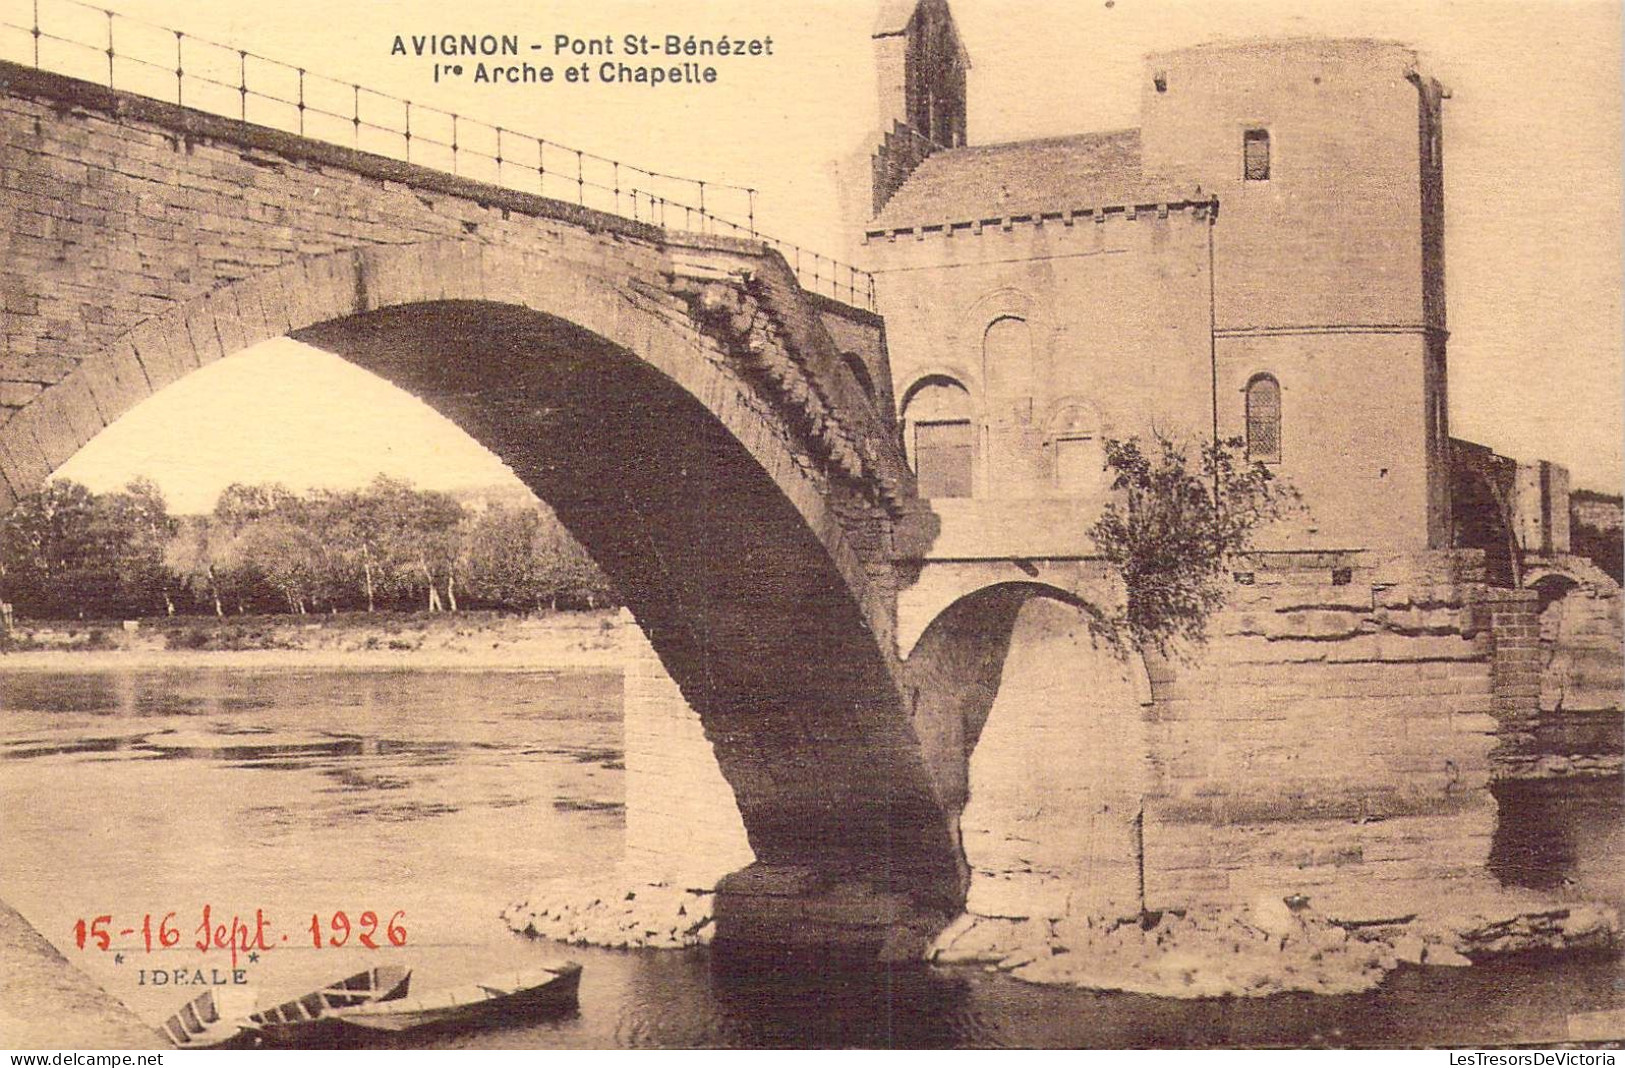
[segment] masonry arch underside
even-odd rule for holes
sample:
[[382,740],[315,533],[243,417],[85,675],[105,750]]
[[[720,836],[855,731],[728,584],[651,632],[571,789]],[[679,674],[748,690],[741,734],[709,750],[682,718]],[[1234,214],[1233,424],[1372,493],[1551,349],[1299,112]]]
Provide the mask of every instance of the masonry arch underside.
[[[733,790],[752,848],[761,862],[884,872],[913,887],[951,885],[953,852],[872,619],[862,572],[809,476],[781,436],[743,423],[765,416],[727,391],[739,388],[694,335],[612,298],[607,315],[579,315],[580,280],[567,290],[484,296],[466,282],[448,299],[444,282],[382,301],[367,283],[390,276],[388,263],[345,254],[324,270],[305,267],[303,278],[331,278],[333,291],[296,293],[285,281],[276,288],[291,298],[261,337],[234,324],[242,343],[175,352],[199,309],[182,307],[172,313],[181,327],[144,336],[165,338],[174,374],[140,369],[148,386],[115,395],[106,378],[131,373],[114,352],[86,360],[75,374],[102,378],[53,386],[52,419],[98,427],[196,367],[273,336],[286,336],[336,354],[420,398],[501,458],[553,510],[614,583],[688,703],[699,713],[722,774]],[[210,295],[214,309],[246,307],[250,281]],[[524,277],[523,265],[510,264],[500,277]]]
[[988,585],[960,597],[927,627],[906,666],[915,701],[916,727],[950,809],[957,814],[967,881],[967,910],[985,916],[1058,918],[1067,914],[1122,916],[1137,912],[1141,895],[1139,813],[1150,780],[1149,685],[1141,657],[1115,649],[1099,630],[1100,608],[1078,593],[1041,582],[1004,582]]

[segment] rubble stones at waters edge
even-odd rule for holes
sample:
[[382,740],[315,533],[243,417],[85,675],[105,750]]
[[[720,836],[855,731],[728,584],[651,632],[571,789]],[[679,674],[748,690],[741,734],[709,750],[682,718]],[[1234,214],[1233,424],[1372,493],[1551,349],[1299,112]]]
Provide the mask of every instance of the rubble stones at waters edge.
[[1028,982],[1180,998],[1260,996],[1289,992],[1351,994],[1373,989],[1397,965],[1466,966],[1488,956],[1527,951],[1604,949],[1616,944],[1619,918],[1610,908],[1585,905],[1522,913],[1495,920],[1471,914],[1350,928],[1309,910],[1291,911],[1270,902],[1239,909],[1204,908],[1121,919],[1070,916],[1057,920],[992,918],[966,914],[938,936],[927,957],[938,964],[980,964]]
[[713,892],[708,889],[690,889],[662,884],[609,883],[593,889],[566,886],[546,887],[503,910],[501,915],[510,928],[521,933],[575,945],[592,945],[613,948],[676,949],[708,945],[713,933]]
[[[1371,990],[1399,965],[1464,966],[1488,957],[1517,952],[1602,950],[1617,945],[1621,925],[1615,910],[1593,904],[1500,911],[1499,918],[1482,910],[1381,922],[1343,923],[1306,908],[1294,910],[1272,899],[1241,908],[1196,908],[1121,919],[1070,915],[1057,920],[996,918],[965,913],[939,934],[925,958],[941,965],[979,964],[1026,982],[1179,998],[1254,997],[1282,993],[1351,994]],[[503,910],[502,917],[514,931],[571,944],[623,948],[674,949],[708,945],[714,932],[711,890],[634,882],[609,882],[592,889],[557,883]]]
[[1266,995],[1290,991],[1330,994],[1356,993],[1374,988],[1397,962],[1394,949],[1385,942],[1352,938],[1347,930],[1316,916],[1294,916],[1289,925],[1242,910],[1209,909],[1122,919],[1070,916],[1057,921],[977,918],[944,932],[928,954],[937,963],[981,963],[1028,982],[1186,998]]

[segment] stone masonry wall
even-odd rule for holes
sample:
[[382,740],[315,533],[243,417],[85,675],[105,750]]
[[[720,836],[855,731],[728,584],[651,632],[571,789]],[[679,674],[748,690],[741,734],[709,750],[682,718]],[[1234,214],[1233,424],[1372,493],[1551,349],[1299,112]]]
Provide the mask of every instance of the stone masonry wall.
[[1415,913],[1419,898],[1431,898],[1479,875],[1488,854],[1496,810],[1488,788],[1503,678],[1492,675],[1490,622],[1473,605],[1483,563],[1476,554],[1440,552],[1372,559],[1371,554],[1304,554],[1263,558],[1239,578],[1233,605],[1216,619],[1210,644],[1196,663],[1162,662],[1151,666],[1153,786],[1145,807],[1144,850],[1146,896],[1149,907],[1240,902],[1302,893],[1333,915],[1380,912],[1397,899]]

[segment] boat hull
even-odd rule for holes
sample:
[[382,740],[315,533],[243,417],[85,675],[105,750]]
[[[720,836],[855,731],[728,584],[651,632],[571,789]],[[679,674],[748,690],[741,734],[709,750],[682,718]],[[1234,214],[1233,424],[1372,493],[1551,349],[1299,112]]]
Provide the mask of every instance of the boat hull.
[[165,1021],[162,1030],[176,1047],[186,1049],[218,1048],[246,1042],[251,1026],[246,1016],[253,1006],[250,992],[227,989],[206,991],[190,1001]]
[[335,1013],[404,997],[408,992],[411,974],[410,969],[397,966],[379,966],[356,974],[249,1016],[249,1023],[268,1035],[275,1036],[294,1033],[313,1024],[332,1017]]
[[512,982],[501,985],[482,983],[419,997],[405,998],[333,1013],[329,1018],[351,1027],[372,1031],[395,1032],[424,1029],[461,1029],[527,1020],[574,1007],[577,1003],[581,968],[574,962],[544,971],[516,977]]

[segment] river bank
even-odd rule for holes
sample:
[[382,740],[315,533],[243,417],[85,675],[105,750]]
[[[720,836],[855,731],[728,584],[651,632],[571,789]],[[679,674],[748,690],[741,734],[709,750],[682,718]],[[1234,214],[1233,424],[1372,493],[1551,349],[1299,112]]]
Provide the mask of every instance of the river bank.
[[75,967],[11,907],[0,900],[0,1043],[12,1049],[144,1049],[167,1048],[169,1043]]
[[84,672],[203,667],[386,670],[620,669],[620,612],[616,610],[545,613],[521,616],[485,612],[344,614],[332,616],[180,617],[126,622],[47,622],[18,625],[0,652],[0,671]]

